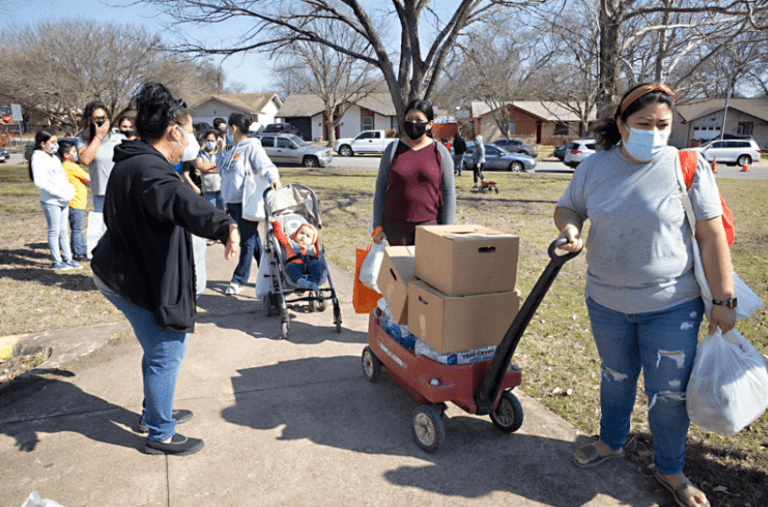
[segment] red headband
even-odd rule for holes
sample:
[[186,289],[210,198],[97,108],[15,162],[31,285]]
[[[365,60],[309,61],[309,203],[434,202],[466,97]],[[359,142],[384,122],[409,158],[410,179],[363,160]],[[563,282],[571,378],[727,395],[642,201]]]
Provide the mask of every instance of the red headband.
[[671,97],[673,104],[675,100],[675,96],[671,89],[667,85],[656,83],[642,85],[638,87],[629,94],[622,102],[620,106],[620,113],[623,114],[630,105],[642,96],[655,91],[660,91]]

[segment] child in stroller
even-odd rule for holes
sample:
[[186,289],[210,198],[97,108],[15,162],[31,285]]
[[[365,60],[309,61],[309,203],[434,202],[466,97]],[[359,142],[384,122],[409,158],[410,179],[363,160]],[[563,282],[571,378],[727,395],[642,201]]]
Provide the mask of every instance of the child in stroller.
[[312,225],[304,222],[296,231],[290,240],[283,231],[279,221],[275,220],[272,223],[275,236],[284,248],[285,273],[297,286],[318,293],[320,285],[324,283],[327,276],[327,268],[325,264],[318,256],[319,249],[318,245],[319,231]]

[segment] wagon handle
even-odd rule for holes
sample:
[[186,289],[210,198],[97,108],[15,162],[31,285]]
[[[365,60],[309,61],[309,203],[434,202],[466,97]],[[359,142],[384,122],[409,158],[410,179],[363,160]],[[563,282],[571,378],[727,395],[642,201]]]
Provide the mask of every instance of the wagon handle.
[[563,255],[559,255],[555,252],[557,247],[568,242],[565,238],[558,238],[550,244],[548,251],[550,258],[549,262],[514,319],[497,349],[494,355],[482,385],[475,397],[478,415],[490,414],[500,393],[502,383],[516,348],[525,330],[551,285],[554,281],[563,265],[569,260],[577,256],[580,252],[569,252]]

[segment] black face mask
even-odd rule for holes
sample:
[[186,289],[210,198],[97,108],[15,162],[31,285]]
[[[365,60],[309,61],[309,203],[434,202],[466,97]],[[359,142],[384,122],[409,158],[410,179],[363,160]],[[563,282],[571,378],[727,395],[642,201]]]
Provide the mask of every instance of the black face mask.
[[134,137],[135,133],[133,130],[120,130],[120,133],[129,138]]
[[426,128],[429,122],[411,122],[406,120],[404,123],[404,132],[410,139],[415,140],[421,138],[426,132]]

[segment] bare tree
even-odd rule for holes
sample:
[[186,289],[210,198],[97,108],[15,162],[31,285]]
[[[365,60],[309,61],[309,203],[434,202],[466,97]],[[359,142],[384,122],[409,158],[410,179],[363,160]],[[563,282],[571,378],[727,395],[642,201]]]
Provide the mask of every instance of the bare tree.
[[1,33],[0,41],[0,89],[23,106],[25,110],[35,109],[47,115],[52,122],[75,127],[85,104],[92,100],[101,100],[113,114],[127,105],[133,92],[142,81],[153,80],[164,82],[176,93],[188,97],[195,93],[210,93],[220,88],[223,77],[219,69],[204,61],[190,62],[165,53],[160,36],[138,26],[98,23],[91,21],[65,21],[56,23],[46,23]]
[[[171,2],[164,0],[141,0],[166,12],[177,22],[197,24],[217,24],[236,18],[252,19],[254,23],[250,29],[218,47],[212,47],[208,44],[189,40],[178,46],[178,50],[202,54],[231,54],[256,50],[269,50],[294,41],[317,43],[379,68],[383,75],[401,121],[407,102],[415,97],[428,99],[436,89],[445,58],[462,30],[497,8],[513,6],[519,7],[544,0],[457,0],[452,7],[445,3],[433,7],[433,0],[390,0],[392,10],[384,11],[384,2],[365,8],[359,0],[294,0],[290,2],[278,0],[178,0]],[[338,43],[334,37],[325,37],[315,31],[311,22],[317,19],[329,19],[347,26],[366,40],[372,52],[361,52]],[[399,44],[396,50],[389,51],[390,42],[399,29]],[[421,29],[425,21],[430,25],[425,34]],[[431,37],[431,43],[425,49],[421,44]],[[283,31],[276,35],[276,27]]]
[[[323,101],[327,132],[326,137],[328,146],[333,146],[336,139],[335,131],[347,111],[356,102],[373,92],[377,84],[372,75],[373,65],[366,61],[357,60],[345,53],[336,51],[325,45],[297,40],[278,53],[282,62],[275,70],[284,77],[283,81],[296,89],[316,96]],[[338,44],[343,45],[358,53],[365,54],[371,52],[365,40],[347,26],[334,21],[317,19],[312,21],[312,30],[325,38],[333,38]]]

